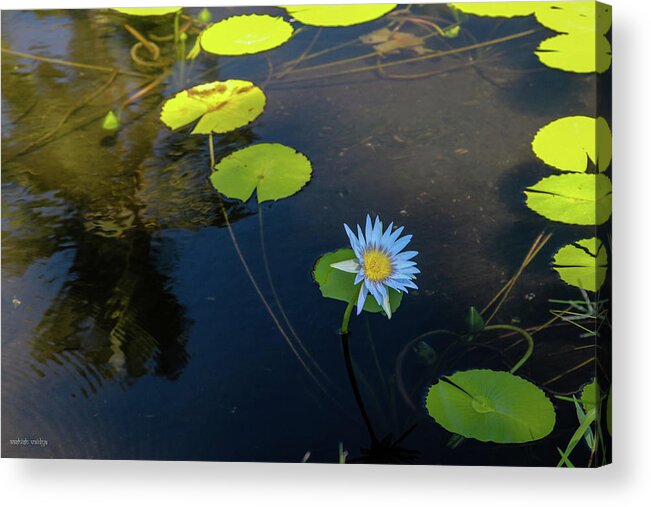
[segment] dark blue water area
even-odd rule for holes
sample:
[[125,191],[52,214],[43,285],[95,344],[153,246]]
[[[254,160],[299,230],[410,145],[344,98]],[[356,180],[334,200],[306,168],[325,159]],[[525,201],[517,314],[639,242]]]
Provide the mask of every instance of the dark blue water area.
[[[448,445],[451,436],[424,411],[425,390],[442,375],[470,368],[509,369],[523,353],[524,345],[495,337],[486,340],[492,349],[455,346],[445,337],[424,340],[439,354],[449,347],[449,360],[433,369],[409,345],[422,334],[441,329],[463,332],[469,306],[483,307],[518,268],[535,238],[544,231],[554,235],[528,268],[495,321],[533,327],[549,320],[550,298],[575,299],[581,294],[560,282],[551,268],[552,255],[562,246],[592,232],[575,226],[555,225],[526,208],[523,190],[550,172],[531,152],[531,135],[551,120],[570,114],[594,115],[594,79],[544,68],[531,52],[547,31],[472,55],[483,64],[446,71],[461,62],[453,58],[404,71],[418,73],[442,70],[429,78],[395,79],[370,71],[300,81],[307,73],[269,80],[269,71],[301,55],[316,33],[310,28],[271,53],[234,58],[202,56],[186,70],[188,84],[233,78],[263,83],[268,105],[253,125],[214,139],[217,159],[255,142],[283,143],[307,155],[313,164],[313,178],[298,194],[274,203],[224,201],[237,245],[269,308],[262,302],[246,272],[222,216],[220,200],[209,183],[210,161],[206,137],[164,129],[158,118],[161,103],[181,89],[178,63],[166,85],[126,108],[121,129],[110,136],[98,126],[103,113],[142,82],[134,77],[121,77],[103,99],[87,106],[90,119],[54,142],[24,155],[10,157],[40,120],[55,124],[61,113],[105,78],[23,58],[3,59],[3,262],[2,294],[3,456],[188,460],[337,462],[340,442],[354,460],[370,442],[346,375],[339,331],[346,303],[322,297],[311,272],[321,254],[348,246],[343,224],[362,224],[367,214],[404,226],[419,254],[418,290],[407,294],[392,319],[369,313],[351,318],[351,352],[369,415],[380,438],[407,435],[399,446],[415,451],[413,463],[554,466],[577,425],[573,406],[557,402],[557,427],[547,439],[524,445],[500,445],[467,440],[454,449]],[[130,40],[110,12],[3,12],[3,48],[73,60],[130,68]],[[572,328],[541,333],[534,355],[519,374],[542,385],[585,359],[572,348],[589,343]],[[498,22],[471,18],[463,23],[471,39],[450,42],[454,47],[539,27],[532,19]],[[325,50],[385,26],[381,20],[357,27],[323,29],[311,52]],[[589,367],[546,385],[550,392],[573,393],[593,377]],[[356,57],[369,50],[358,42],[317,62]],[[212,9],[216,19],[245,12],[281,13],[276,9]],[[46,447],[9,445],[10,438],[47,438]],[[39,92],[51,112],[24,113]],[[447,6],[416,8],[417,14],[449,17]],[[164,33],[169,27],[159,22],[138,28]],[[265,266],[265,256],[282,311],[274,297]]]

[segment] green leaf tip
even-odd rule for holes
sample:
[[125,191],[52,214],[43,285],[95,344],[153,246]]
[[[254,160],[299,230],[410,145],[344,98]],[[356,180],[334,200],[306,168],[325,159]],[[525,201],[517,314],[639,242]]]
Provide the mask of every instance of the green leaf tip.
[[106,130],[116,130],[119,126],[119,120],[117,116],[112,112],[114,111],[109,111],[103,119],[102,124],[102,128]]

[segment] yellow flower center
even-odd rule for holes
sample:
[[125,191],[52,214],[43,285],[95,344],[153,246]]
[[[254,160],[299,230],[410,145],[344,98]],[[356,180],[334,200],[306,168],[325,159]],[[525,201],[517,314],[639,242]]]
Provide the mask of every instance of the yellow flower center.
[[375,282],[384,280],[390,276],[392,272],[392,266],[391,261],[387,255],[383,251],[375,249],[365,251],[362,257],[363,257],[365,278]]

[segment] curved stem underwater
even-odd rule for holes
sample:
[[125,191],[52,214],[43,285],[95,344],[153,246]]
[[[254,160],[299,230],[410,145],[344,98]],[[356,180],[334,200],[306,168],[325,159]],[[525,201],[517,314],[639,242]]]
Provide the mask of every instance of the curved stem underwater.
[[[243,255],[229,219],[224,203],[219,193],[217,193],[220,208],[232,243],[236,251],[238,257],[254,289],[266,310],[280,333],[303,368],[317,385],[322,392],[338,406],[341,407],[337,401],[327,390],[309,367],[280,323],[276,315],[267,301],[254,277],[246,260]],[[211,159],[211,172],[214,171],[214,151],[212,134],[209,134],[209,140]]]
[[519,334],[526,340],[528,345],[527,349],[521,359],[511,368],[510,373],[514,374],[518,370],[520,369],[531,356],[533,352],[534,346],[534,342],[532,336],[528,332],[521,328],[515,326],[503,324],[495,325],[490,325],[485,327],[483,331],[498,330],[507,330],[515,332]]

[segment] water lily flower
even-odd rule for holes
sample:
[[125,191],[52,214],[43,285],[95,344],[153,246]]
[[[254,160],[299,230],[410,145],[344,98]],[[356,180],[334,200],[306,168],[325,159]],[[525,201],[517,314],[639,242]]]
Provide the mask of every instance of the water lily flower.
[[356,258],[331,264],[333,268],[344,271],[357,274],[354,282],[356,286],[362,282],[357,302],[357,315],[361,313],[367,296],[370,292],[384,311],[389,319],[392,315],[389,298],[388,287],[406,293],[408,288],[419,289],[413,281],[420,271],[412,259],[419,253],[415,251],[402,251],[410,242],[412,235],[400,236],[405,227],[400,227],[393,231],[393,221],[384,232],[382,224],[377,216],[374,225],[367,214],[365,231],[357,224],[357,237],[346,223],[344,227],[349,239]]

